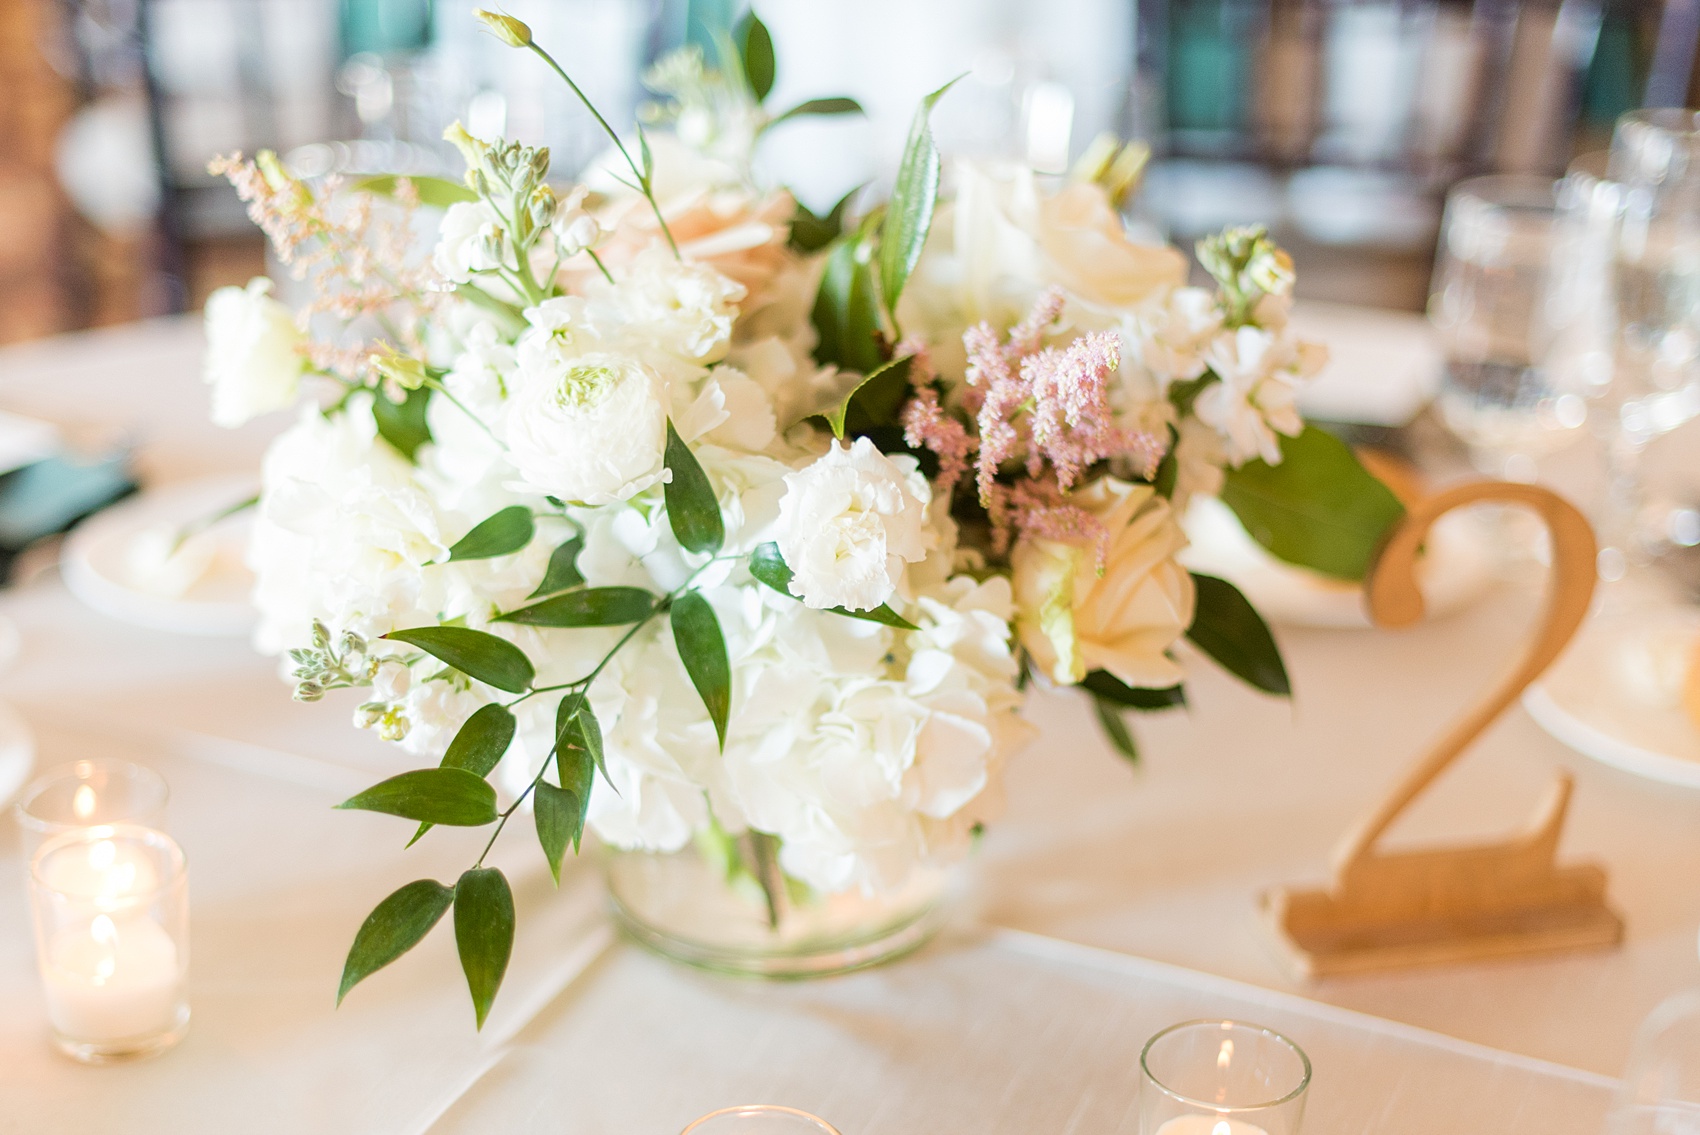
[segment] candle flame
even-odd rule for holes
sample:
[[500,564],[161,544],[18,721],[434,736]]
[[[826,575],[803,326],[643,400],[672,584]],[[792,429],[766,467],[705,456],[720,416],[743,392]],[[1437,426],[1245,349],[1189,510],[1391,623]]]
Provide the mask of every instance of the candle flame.
[[93,815],[98,803],[97,795],[89,785],[83,784],[76,789],[73,798],[72,809],[76,817],[80,820],[87,820]]
[[1228,1069],[1232,1060],[1234,1049],[1234,1042],[1230,1039],[1224,1039],[1221,1044],[1217,1060],[1218,1069],[1224,1071]]
[[98,943],[104,945],[113,945],[117,942],[118,936],[115,923],[109,916],[103,914],[97,916],[92,920],[90,930],[91,937]]
[[90,934],[95,943],[105,949],[103,954],[96,963],[90,979],[96,985],[102,985],[113,976],[116,970],[116,961],[118,934],[113,919],[103,914],[93,918],[90,928]]
[[1220,1120],[1213,1126],[1211,1135],[1231,1135],[1231,1127],[1228,1121],[1224,1120]]

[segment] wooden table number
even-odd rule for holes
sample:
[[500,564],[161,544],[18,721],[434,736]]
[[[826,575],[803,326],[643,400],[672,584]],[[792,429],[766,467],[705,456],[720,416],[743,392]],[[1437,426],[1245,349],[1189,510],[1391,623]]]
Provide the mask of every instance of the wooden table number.
[[1561,774],[1525,832],[1502,842],[1395,852],[1382,851],[1377,842],[1400,815],[1556,658],[1587,616],[1596,576],[1596,543],[1589,524],[1574,507],[1544,487],[1483,481],[1451,488],[1413,505],[1381,551],[1365,585],[1370,618],[1380,627],[1407,627],[1423,618],[1423,599],[1415,577],[1419,550],[1434,521],[1455,508],[1486,501],[1523,505],[1540,515],[1552,537],[1552,575],[1544,616],[1516,669],[1453,725],[1380,803],[1358,823],[1337,848],[1332,883],[1326,890],[1280,889],[1263,896],[1264,915],[1301,974],[1314,977],[1372,970],[1613,945],[1622,940],[1623,922],[1605,903],[1606,872],[1592,864],[1558,866],[1556,852],[1572,788],[1569,774]]

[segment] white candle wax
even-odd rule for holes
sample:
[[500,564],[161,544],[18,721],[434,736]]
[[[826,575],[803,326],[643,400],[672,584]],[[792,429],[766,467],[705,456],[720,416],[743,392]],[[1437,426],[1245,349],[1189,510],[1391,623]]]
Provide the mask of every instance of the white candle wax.
[[59,1035],[81,1042],[110,1042],[165,1033],[176,1026],[182,995],[183,976],[175,941],[158,923],[144,916],[117,921],[99,914],[86,929],[62,931],[51,941],[43,974],[50,1020]]
[[1268,1135],[1264,1128],[1247,1122],[1210,1114],[1189,1114],[1170,1119],[1158,1128],[1157,1135]]
[[110,839],[97,839],[85,845],[56,853],[43,864],[42,883],[51,889],[67,895],[94,899],[97,905],[109,910],[132,901],[134,896],[147,894],[158,889],[160,877],[149,856],[142,850],[128,843]]

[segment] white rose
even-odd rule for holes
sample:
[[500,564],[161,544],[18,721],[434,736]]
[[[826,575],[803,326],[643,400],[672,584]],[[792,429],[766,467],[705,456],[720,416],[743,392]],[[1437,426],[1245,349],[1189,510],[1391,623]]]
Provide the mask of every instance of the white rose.
[[832,446],[822,458],[785,477],[786,491],[780,505],[778,546],[793,574],[792,591],[810,607],[870,610],[884,603],[898,586],[905,564],[922,560],[929,550],[931,534],[926,524],[930,490],[912,457],[887,458],[865,437],[847,447]]
[[504,434],[510,458],[529,490],[595,506],[624,500],[662,480],[666,419],[664,391],[657,375],[642,363],[621,355],[596,353],[565,359],[537,369],[527,368],[527,353],[521,349],[522,385],[508,411]]
[[1105,565],[1100,573],[1095,547],[1087,543],[1024,537],[1011,555],[1020,639],[1037,665],[1056,682],[1077,683],[1091,670],[1104,669],[1131,687],[1164,688],[1179,683],[1185,675],[1167,652],[1191,624],[1196,594],[1190,575],[1173,557],[1187,543],[1168,503],[1148,485],[1128,483],[1105,477],[1070,495],[1070,502],[1091,511],[1111,535]]
[[1228,460],[1236,467],[1258,456],[1270,464],[1278,464],[1282,458],[1278,435],[1297,436],[1305,425],[1295,402],[1300,386],[1326,363],[1326,350],[1319,345],[1301,342],[1288,334],[1248,325],[1219,333],[1205,352],[1205,360],[1221,381],[1205,388],[1194,402],[1194,414],[1222,436]]
[[450,281],[467,282],[477,272],[493,270],[500,267],[503,259],[512,259],[501,255],[506,237],[497,214],[486,201],[458,202],[450,206],[443,216],[439,229],[439,240],[433,255],[433,264],[439,274]]
[[258,276],[244,288],[229,286],[214,290],[205,306],[206,354],[204,360],[204,380],[213,387],[212,420],[222,427],[236,427],[256,416],[288,407],[296,398],[305,361],[301,351],[306,339],[288,308],[269,296],[272,281]]

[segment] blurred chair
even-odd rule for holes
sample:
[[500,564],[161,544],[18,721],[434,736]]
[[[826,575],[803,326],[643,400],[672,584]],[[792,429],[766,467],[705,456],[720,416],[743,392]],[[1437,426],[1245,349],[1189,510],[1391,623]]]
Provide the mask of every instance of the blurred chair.
[[1158,105],[1134,109],[1161,158],[1151,173],[1147,206],[1184,242],[1226,223],[1267,222],[1307,263],[1303,279],[1313,295],[1418,308],[1424,299],[1445,188],[1460,178],[1486,172],[1560,173],[1583,139],[1599,136],[1621,112],[1647,99],[1681,101],[1688,91],[1700,21],[1700,0],[1669,0],[1662,12],[1655,0],[1140,0],[1139,65],[1146,78],[1135,93]]

